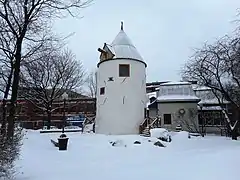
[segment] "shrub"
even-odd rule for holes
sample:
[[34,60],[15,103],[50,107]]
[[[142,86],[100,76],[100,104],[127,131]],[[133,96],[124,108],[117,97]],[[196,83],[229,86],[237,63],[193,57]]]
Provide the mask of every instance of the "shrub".
[[0,179],[5,179],[3,178],[9,179],[13,178],[13,177],[16,172],[14,166],[14,162],[18,159],[20,151],[21,146],[22,144],[22,140],[23,136],[22,129],[16,128],[16,130],[14,136],[10,138],[7,138],[7,137],[0,134]]

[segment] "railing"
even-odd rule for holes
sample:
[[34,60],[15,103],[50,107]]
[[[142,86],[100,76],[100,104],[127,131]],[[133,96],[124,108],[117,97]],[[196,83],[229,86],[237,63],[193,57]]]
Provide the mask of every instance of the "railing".
[[155,117],[149,126],[150,129],[155,128],[157,128],[161,126],[161,118],[158,116],[159,117]]
[[91,117],[85,117],[85,120],[83,122],[83,126],[86,126],[84,125],[95,123],[95,116]]
[[139,134],[142,134],[143,130],[148,126],[149,122],[149,118],[145,118],[143,122],[140,124],[139,129]]
[[158,116],[154,118],[147,117],[149,118],[145,118],[143,122],[140,124],[139,129],[139,133],[142,134],[143,130],[148,127],[150,129],[160,127],[161,123],[159,122],[161,122],[161,118]]
[[94,123],[92,131],[95,133],[95,120],[96,116],[92,116],[94,117],[85,117],[85,120],[83,121],[82,134],[84,132],[87,125],[89,124],[93,124]]

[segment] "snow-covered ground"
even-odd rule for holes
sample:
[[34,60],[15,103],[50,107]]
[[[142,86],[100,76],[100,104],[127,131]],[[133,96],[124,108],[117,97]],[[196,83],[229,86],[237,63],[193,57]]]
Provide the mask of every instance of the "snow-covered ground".
[[[61,134],[40,134],[39,131],[28,131],[25,137],[24,143],[21,154],[21,159],[17,162],[17,166],[22,174],[19,174],[17,178],[19,180],[117,180],[174,180],[240,180],[239,170],[240,154],[240,141],[232,141],[224,137],[209,136],[204,138],[196,137],[188,139],[186,133],[177,133],[173,135],[171,143],[165,143],[166,147],[158,147],[153,145],[157,138],[147,138],[133,135],[129,136],[110,136],[90,134],[68,133],[69,141],[69,146],[68,151],[60,152],[50,143],[50,139],[56,139]],[[111,141],[118,141],[117,146],[111,146]],[[137,139],[142,144],[133,144]]]

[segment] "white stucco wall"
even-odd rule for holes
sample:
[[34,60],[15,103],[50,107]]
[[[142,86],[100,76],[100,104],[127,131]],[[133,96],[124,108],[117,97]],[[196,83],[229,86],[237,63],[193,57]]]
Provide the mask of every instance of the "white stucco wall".
[[[170,102],[172,103],[158,103],[159,114],[161,117],[161,126],[170,130],[176,130],[177,125],[181,125],[182,129],[182,130],[194,132],[198,132],[199,125],[198,122],[198,115],[197,102],[180,102],[176,103]],[[172,123],[170,124],[164,124],[164,114],[171,114]],[[186,113],[181,117],[179,117],[179,109],[184,109]],[[188,112],[191,111],[192,111],[193,114],[192,115]]]
[[[103,62],[99,65],[97,77],[97,101],[96,124],[96,133],[105,134],[117,135],[118,134],[139,134],[139,125],[143,122],[144,118],[144,110],[146,102],[146,71],[145,64],[141,62],[132,60],[120,59],[116,59]],[[130,77],[119,77],[119,64],[130,64]],[[105,86],[105,94],[100,96],[100,88]],[[108,81],[109,77],[113,77],[113,81]]]

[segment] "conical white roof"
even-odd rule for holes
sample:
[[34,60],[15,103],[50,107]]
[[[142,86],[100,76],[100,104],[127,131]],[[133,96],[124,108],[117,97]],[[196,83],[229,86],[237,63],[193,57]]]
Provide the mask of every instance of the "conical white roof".
[[115,56],[114,55],[113,59],[122,58],[137,60],[145,62],[143,60],[143,59],[127,35],[124,31],[123,28],[123,24],[120,31],[117,35],[111,44],[112,45],[107,45],[108,47],[112,52]]
[[124,30],[121,29],[120,31],[115,38],[111,44],[111,46],[123,45],[130,46],[134,47],[135,49],[135,47],[127,35],[124,31]]

